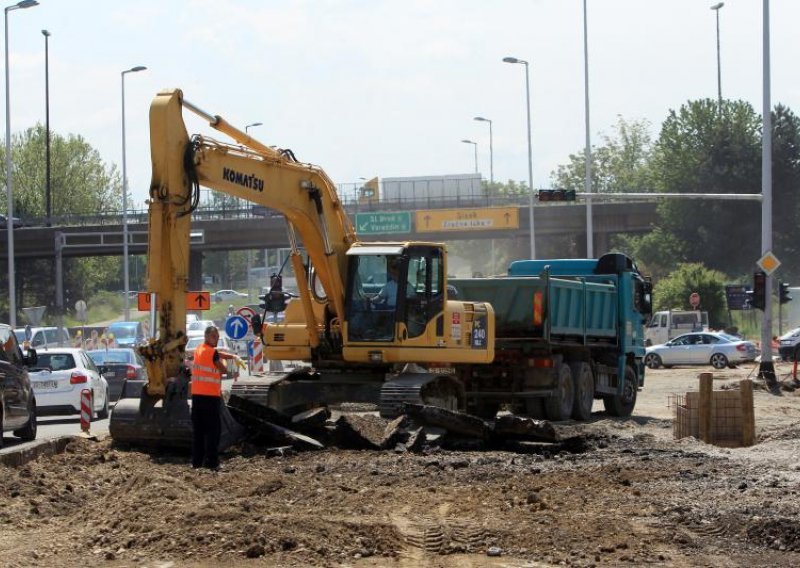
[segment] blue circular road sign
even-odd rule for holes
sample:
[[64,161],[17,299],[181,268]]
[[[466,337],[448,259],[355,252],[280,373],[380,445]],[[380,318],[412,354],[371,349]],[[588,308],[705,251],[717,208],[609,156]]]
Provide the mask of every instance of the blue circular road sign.
[[248,322],[244,317],[237,315],[226,318],[225,331],[228,337],[234,340],[242,339],[247,333],[249,326]]

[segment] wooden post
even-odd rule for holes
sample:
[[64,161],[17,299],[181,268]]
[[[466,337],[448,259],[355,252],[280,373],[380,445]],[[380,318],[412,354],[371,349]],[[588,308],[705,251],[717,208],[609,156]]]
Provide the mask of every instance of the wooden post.
[[755,443],[755,423],[754,412],[753,389],[752,382],[748,379],[740,380],[740,399],[742,414],[742,445],[746,447],[751,446]]
[[712,444],[712,414],[713,376],[711,372],[705,372],[699,374],[700,382],[699,411],[698,412],[700,440],[708,444]]

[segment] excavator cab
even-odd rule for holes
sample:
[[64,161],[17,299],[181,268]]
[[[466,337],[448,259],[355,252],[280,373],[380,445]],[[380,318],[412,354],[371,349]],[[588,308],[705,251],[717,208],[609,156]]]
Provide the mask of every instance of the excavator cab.
[[445,303],[443,249],[438,245],[352,247],[348,253],[349,261],[348,287],[346,297],[347,343],[380,342],[400,342],[423,336],[431,322],[442,313]]

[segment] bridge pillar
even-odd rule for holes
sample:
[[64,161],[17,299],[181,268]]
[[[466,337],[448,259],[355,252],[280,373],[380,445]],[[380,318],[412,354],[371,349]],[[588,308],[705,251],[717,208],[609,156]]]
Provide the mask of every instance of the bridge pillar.
[[188,284],[191,291],[198,291],[203,290],[202,277],[202,271],[203,253],[198,250],[190,250],[189,276],[189,280]]

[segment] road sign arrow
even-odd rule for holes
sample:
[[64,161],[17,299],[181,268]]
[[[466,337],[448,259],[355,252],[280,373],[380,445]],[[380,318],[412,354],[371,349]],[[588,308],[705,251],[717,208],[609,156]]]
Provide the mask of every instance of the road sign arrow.
[[205,300],[204,296],[202,294],[198,294],[195,299],[198,305],[202,307]]
[[235,319],[231,325],[231,326],[234,330],[236,336],[240,335],[240,331],[242,327],[246,327],[246,325],[243,325],[241,320],[239,319]]

